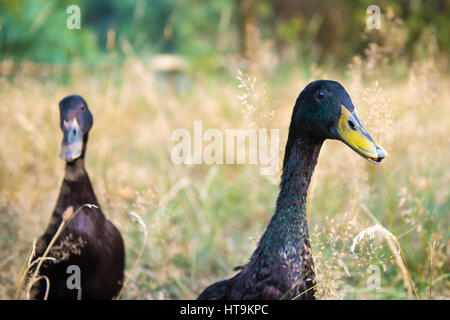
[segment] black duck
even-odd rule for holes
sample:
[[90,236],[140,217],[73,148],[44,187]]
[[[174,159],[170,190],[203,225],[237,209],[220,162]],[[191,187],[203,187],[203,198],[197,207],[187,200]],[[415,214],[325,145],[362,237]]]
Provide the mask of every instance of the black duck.
[[[48,294],[48,299],[111,299],[117,295],[122,286],[125,259],[124,244],[120,233],[113,223],[106,218],[99,205],[85,167],[84,161],[89,132],[93,124],[93,117],[86,103],[82,97],[75,95],[65,97],[59,104],[60,110],[60,126],[64,135],[61,148],[60,157],[66,161],[65,174],[54,211],[46,231],[37,242],[37,256],[41,256],[56,232],[62,221],[64,212],[71,206],[76,213],[59,236],[50,252],[50,256],[56,257],[58,262],[46,261],[40,269],[40,275],[46,276],[50,282]],[[67,279],[76,271],[67,268],[72,265],[79,267],[81,288],[68,288]],[[45,281],[40,280],[33,290],[37,299],[44,298],[46,287]]]
[[318,80],[308,84],[298,97],[293,110],[285,152],[279,195],[276,204],[276,210],[256,249],[247,264],[237,268],[241,271],[233,277],[216,283],[206,288],[197,299],[239,300],[244,299],[315,299],[315,276],[306,217],[306,200],[308,188],[323,142],[327,139],[334,139],[342,141],[363,157],[375,163],[381,162],[386,156],[385,150],[376,143],[365,130],[357,115],[353,104],[347,92],[337,81]]

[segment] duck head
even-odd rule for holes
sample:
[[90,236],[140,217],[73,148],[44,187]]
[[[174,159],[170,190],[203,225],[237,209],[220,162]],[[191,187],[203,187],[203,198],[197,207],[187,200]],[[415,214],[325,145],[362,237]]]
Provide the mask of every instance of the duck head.
[[365,129],[358,117],[354,106],[349,95],[342,85],[337,82],[328,80],[319,80],[309,83],[298,97],[293,112],[290,131],[293,131],[295,135],[300,132],[319,139],[334,139],[342,141],[357,153],[366,159],[375,163],[379,163],[386,157],[387,153],[380,145],[376,143]]
[[61,100],[59,104],[60,112],[60,126],[63,132],[63,139],[59,156],[67,162],[71,162],[79,158],[84,156],[89,131],[93,124],[93,117],[86,103],[82,97],[77,95],[70,95]]

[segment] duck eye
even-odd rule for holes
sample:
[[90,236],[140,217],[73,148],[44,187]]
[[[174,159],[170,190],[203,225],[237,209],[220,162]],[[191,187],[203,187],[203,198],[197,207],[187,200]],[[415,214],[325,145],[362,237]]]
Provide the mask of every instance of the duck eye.
[[318,100],[319,99],[323,99],[325,97],[325,93],[321,90],[319,90],[316,95],[317,95]]
[[84,110],[84,106],[81,106],[81,110]]

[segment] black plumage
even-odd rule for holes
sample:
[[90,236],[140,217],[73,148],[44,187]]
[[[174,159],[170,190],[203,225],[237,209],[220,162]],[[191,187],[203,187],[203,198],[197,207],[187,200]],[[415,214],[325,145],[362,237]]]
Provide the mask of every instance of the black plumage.
[[[83,98],[76,95],[71,95],[63,99],[60,103],[60,125],[64,135],[60,156],[66,160],[65,174],[55,208],[45,233],[41,236],[37,243],[36,256],[41,256],[56,232],[62,221],[64,212],[72,206],[75,213],[73,217],[59,236],[49,255],[58,258],[57,262],[47,261],[43,264],[39,274],[45,276],[51,281],[47,299],[110,299],[116,296],[122,287],[125,259],[124,244],[120,233],[113,223],[106,218],[99,205],[84,164],[84,159],[88,139],[88,135],[93,123],[93,118]],[[81,289],[68,288],[67,281],[72,272],[68,267],[72,265],[79,266],[81,278]],[[43,299],[46,289],[45,281],[40,280],[32,290],[36,299]]]
[[285,152],[279,195],[276,204],[276,210],[268,226],[250,260],[245,266],[239,268],[240,272],[233,277],[216,283],[206,288],[197,299],[239,300],[244,299],[315,299],[315,279],[314,266],[309,239],[306,215],[306,200],[308,188],[323,142],[327,139],[336,139],[342,141],[368,160],[379,163],[387,153],[374,142],[364,129],[356,114],[352,101],[344,88],[335,81],[319,80],[311,83],[300,93],[293,110]]

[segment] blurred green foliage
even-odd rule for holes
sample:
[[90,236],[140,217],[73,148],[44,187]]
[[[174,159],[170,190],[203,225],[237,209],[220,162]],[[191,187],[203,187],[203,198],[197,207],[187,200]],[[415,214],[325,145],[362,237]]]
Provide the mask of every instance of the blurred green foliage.
[[[405,45],[407,57],[413,58],[424,53],[416,48],[418,42],[432,30],[436,36],[439,52],[447,54],[450,48],[450,0],[421,0],[381,1],[367,0],[357,1],[307,0],[303,1],[285,0],[215,0],[211,1],[193,0],[113,0],[109,1],[93,0],[0,0],[0,59],[27,60],[46,63],[66,63],[78,60],[88,63],[98,61],[102,55],[111,51],[119,58],[130,54],[149,55],[160,53],[177,53],[196,60],[214,63],[214,57],[240,53],[243,22],[239,12],[243,6],[251,5],[252,14],[257,22],[257,31],[254,37],[273,42],[277,52],[289,49],[294,52],[290,56],[292,61],[301,58],[317,62],[332,60],[336,62],[348,62],[354,55],[363,53],[370,39],[360,36],[364,31],[367,16],[366,9],[371,4],[379,5],[384,16],[388,9],[403,20],[407,40]],[[67,7],[74,4],[81,7],[81,30],[70,30],[65,26],[69,15],[66,11]],[[113,36],[113,45],[108,47],[108,32]]]

